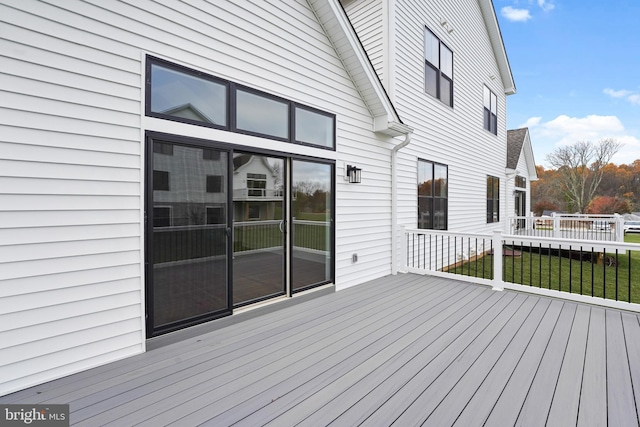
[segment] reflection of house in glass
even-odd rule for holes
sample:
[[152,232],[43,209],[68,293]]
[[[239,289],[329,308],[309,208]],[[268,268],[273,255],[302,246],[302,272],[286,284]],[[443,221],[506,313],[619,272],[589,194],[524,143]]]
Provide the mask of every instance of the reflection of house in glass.
[[169,108],[160,113],[164,114],[192,120],[209,123],[216,124],[214,120],[209,117],[190,102],[184,104]]
[[[282,204],[283,200],[282,187],[282,159],[272,159],[262,156],[247,154],[235,154],[233,161],[233,191],[234,221],[249,221],[282,219]],[[272,165],[268,160],[275,161],[277,166]]]
[[[210,224],[222,224],[226,222],[225,215],[226,192],[225,191],[226,155],[221,155],[219,151],[187,147],[178,145],[155,143],[154,148],[154,176],[162,176],[166,179],[157,183],[154,179],[154,227],[199,225]],[[172,147],[169,151],[165,146]],[[185,168],[186,163],[189,167]]]

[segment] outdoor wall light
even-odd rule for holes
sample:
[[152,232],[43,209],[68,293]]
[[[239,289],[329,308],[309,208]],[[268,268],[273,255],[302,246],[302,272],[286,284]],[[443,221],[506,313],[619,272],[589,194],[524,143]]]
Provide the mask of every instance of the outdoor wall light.
[[346,179],[347,179],[349,183],[361,183],[361,175],[362,169],[355,166],[349,165],[347,165],[346,170]]

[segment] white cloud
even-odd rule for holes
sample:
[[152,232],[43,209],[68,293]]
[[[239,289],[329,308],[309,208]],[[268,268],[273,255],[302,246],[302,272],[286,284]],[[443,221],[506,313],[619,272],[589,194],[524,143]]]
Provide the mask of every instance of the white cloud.
[[538,117],[533,117],[527,120],[530,129],[532,144],[536,153],[536,161],[540,164],[544,163],[546,155],[552,151],[555,147],[572,144],[578,141],[589,141],[596,142],[605,138],[614,138],[623,145],[617,154],[613,157],[612,161],[619,164],[623,163],[628,164],[640,158],[640,138],[625,129],[621,121],[615,116],[609,116],[589,115],[585,117],[570,117],[566,115],[561,115],[545,123]]
[[554,2],[549,2],[545,0],[538,0],[538,4],[541,9],[546,12],[548,12],[554,9],[555,8],[555,4],[552,3]]
[[501,9],[502,16],[511,21],[520,22],[525,22],[532,18],[528,9],[517,9],[510,6],[506,6]]
[[523,124],[518,127],[521,128],[527,127],[529,128],[537,126],[541,122],[542,118],[543,117],[531,117]]
[[615,98],[620,98],[625,97],[632,94],[632,92],[628,90],[617,90],[617,91],[610,88],[604,88],[603,92],[608,95]]
[[620,90],[614,90],[610,88],[605,88],[602,92],[614,98],[624,98],[633,105],[640,105],[640,93],[629,90],[624,89]]
[[633,94],[629,96],[628,95],[627,99],[629,102],[635,105],[640,105],[640,94]]

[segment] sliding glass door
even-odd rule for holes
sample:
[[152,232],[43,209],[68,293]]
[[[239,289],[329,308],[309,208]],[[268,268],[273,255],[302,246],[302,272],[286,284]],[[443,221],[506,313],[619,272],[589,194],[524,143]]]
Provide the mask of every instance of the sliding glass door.
[[228,171],[228,152],[210,148],[201,148],[172,142],[154,141],[150,150],[151,166],[149,189],[151,196],[147,212],[151,233],[148,243],[149,258],[151,262],[148,312],[152,335],[184,325],[197,323],[225,312],[230,312],[228,281],[228,193],[227,189]]

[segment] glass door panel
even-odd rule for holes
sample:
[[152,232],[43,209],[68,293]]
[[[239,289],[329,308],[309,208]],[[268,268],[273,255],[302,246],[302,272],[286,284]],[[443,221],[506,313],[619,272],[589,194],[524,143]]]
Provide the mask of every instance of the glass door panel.
[[238,306],[285,294],[285,233],[286,225],[284,221],[284,159],[269,157],[251,153],[235,153],[233,158],[233,207],[234,217],[233,236],[233,305]]
[[151,333],[167,330],[197,322],[225,311],[230,311],[228,293],[227,214],[228,207],[227,190],[228,154],[223,151],[188,146],[175,143],[154,141],[151,162],[153,172],[150,220],[152,229],[151,262]]
[[291,280],[293,292],[318,284],[329,282],[332,278],[332,228],[331,224],[332,212],[332,179],[333,175],[332,166],[328,164],[297,160],[292,160],[291,184],[292,192],[292,239]]

